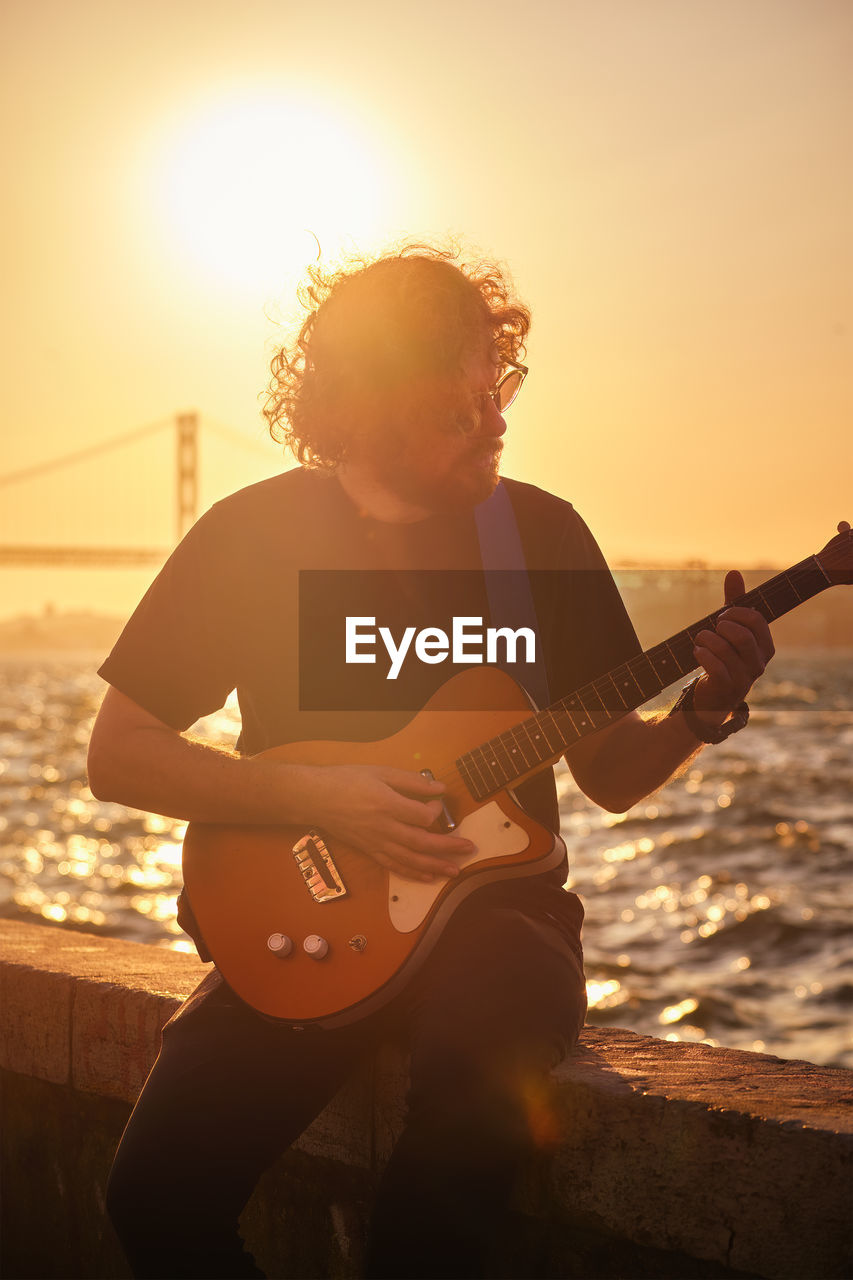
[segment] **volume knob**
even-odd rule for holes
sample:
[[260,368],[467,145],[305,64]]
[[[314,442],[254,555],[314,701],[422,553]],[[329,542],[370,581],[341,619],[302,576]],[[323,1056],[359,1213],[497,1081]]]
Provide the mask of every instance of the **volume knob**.
[[267,946],[270,951],[282,959],[289,956],[293,948],[293,943],[290,937],[281,933],[272,933],[267,940]]
[[326,939],[318,935],[313,934],[306,937],[303,942],[303,948],[307,955],[315,960],[322,960],[328,953],[329,949],[329,945]]

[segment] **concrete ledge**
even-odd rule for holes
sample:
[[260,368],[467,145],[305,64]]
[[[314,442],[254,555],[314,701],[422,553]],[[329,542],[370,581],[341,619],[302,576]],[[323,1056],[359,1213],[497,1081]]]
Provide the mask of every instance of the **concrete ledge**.
[[720,1261],[733,1268],[770,1277],[842,1276],[850,1273],[853,1172],[853,1073],[764,1055],[654,1040],[614,1029],[585,1037],[581,1052],[560,1070],[561,1144],[550,1170],[555,1211],[571,1203],[574,1216],[629,1236],[633,1240]]
[[[555,1073],[558,1132],[554,1153],[532,1164],[519,1188],[514,1239],[506,1254],[507,1275],[601,1277],[754,1275],[783,1280],[850,1276],[853,1154],[853,1073],[762,1055],[654,1040],[616,1029],[586,1030],[578,1052]],[[160,1027],[210,969],[188,955],[51,927],[5,922],[0,937],[0,1066],[3,1070],[5,1275],[123,1276],[123,1263],[101,1217],[103,1188],[112,1148],[158,1050]],[[351,1081],[260,1186],[246,1214],[246,1236],[271,1275],[359,1275],[363,1229],[373,1184],[403,1124],[406,1060],[399,1046],[382,1048],[371,1068]],[[64,1233],[52,1246],[43,1234],[47,1195],[64,1207]],[[71,1177],[79,1151],[84,1153],[85,1178]],[[21,1160],[39,1164],[33,1185]]]

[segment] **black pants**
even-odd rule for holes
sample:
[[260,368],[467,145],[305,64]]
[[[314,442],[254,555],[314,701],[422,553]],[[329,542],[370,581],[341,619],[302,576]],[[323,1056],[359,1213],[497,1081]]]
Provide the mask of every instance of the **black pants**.
[[363,1057],[392,1029],[407,1031],[412,1052],[408,1119],[379,1188],[368,1249],[367,1274],[373,1277],[463,1277],[487,1275],[487,1244],[505,1208],[519,1161],[548,1135],[547,1076],[577,1038],[586,1007],[578,939],[554,921],[476,902],[476,895],[455,914],[405,999],[396,1009],[348,1028],[297,1032],[259,1017],[222,985],[165,1027],[161,1051],[123,1135],[110,1178],[106,1205],[136,1277],[245,1277],[262,1275],[242,1247],[236,1222],[261,1173],[303,1132]]

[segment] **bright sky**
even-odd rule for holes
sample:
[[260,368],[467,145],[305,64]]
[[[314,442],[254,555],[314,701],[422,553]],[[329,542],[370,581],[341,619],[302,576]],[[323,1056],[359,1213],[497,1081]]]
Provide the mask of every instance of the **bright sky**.
[[[2,474],[192,408],[256,441],[263,439],[259,400],[276,325],[293,317],[295,283],[320,243],[331,258],[348,245],[370,253],[399,235],[458,237],[505,262],[534,314],[527,386],[511,412],[505,470],[574,500],[611,559],[786,565],[823,546],[840,518],[853,519],[853,245],[853,8],[848,0],[535,0],[461,0],[286,3],[282,0],[6,0],[0,19],[0,97],[7,120],[2,258]],[[91,524],[130,543],[156,519],[168,534],[173,448],[166,435],[89,470],[78,468],[25,490],[0,489],[0,540],[92,540]],[[144,584],[146,574],[0,571],[0,614],[53,601],[127,610]],[[204,502],[277,468],[279,455],[231,451],[221,442],[205,454]]]

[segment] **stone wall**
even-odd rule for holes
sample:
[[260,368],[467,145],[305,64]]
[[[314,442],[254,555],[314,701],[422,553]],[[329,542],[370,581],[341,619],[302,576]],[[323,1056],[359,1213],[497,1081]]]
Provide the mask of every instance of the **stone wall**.
[[[592,1280],[736,1275],[823,1280],[850,1275],[853,1144],[853,1073],[762,1055],[654,1040],[616,1029],[585,1031],[579,1049],[557,1072],[561,1131],[556,1154],[530,1164],[520,1185],[503,1252],[503,1275]],[[0,1123],[2,1127],[2,1253],[0,1271],[5,1277],[124,1277],[129,1273],[103,1213],[104,1188],[112,1152],[158,1047],[159,1028],[208,969],[195,959],[169,951],[51,927],[4,922],[0,939]],[[403,1121],[406,1061],[400,1047],[390,1045],[338,1095],[297,1144],[262,1180],[243,1218],[246,1239],[269,1275],[294,1277],[358,1277],[373,1186]]]

